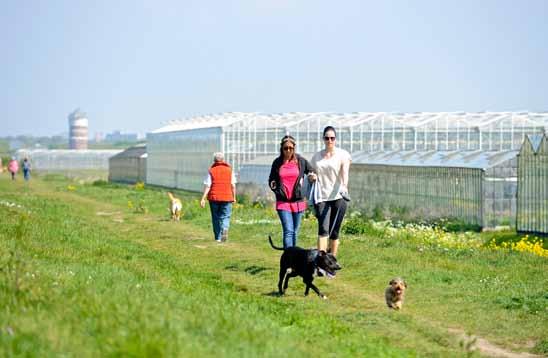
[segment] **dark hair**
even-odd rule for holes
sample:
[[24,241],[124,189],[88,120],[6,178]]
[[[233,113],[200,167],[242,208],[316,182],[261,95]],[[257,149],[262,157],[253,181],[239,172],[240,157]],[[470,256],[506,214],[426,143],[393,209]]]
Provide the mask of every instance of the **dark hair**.
[[325,134],[329,131],[333,131],[335,134],[336,137],[336,131],[334,127],[332,126],[326,126],[323,131],[323,136],[325,136]]
[[282,139],[280,143],[280,158],[284,159],[282,158],[284,157],[283,152],[283,147],[285,143],[289,142],[293,144],[294,148],[290,161],[296,161],[296,142],[295,138],[290,135],[285,135]]

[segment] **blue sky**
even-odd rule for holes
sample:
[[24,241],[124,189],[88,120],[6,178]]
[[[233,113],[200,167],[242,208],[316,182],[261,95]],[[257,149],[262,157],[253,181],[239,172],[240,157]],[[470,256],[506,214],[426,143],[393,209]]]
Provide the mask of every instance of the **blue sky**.
[[194,115],[230,111],[260,112],[317,111],[349,112],[358,111],[548,111],[548,0],[370,1],[276,0],[208,1],[62,1],[2,0],[0,6],[0,136],[23,134],[52,135],[68,131],[67,114],[78,106],[88,114],[90,133],[116,131],[145,133],[159,127],[167,120]]

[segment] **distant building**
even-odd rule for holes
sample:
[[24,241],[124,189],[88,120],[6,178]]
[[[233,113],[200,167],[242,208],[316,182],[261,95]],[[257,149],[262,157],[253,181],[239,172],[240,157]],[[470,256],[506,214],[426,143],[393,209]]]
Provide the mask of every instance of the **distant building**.
[[105,135],[105,141],[110,142],[136,142],[138,138],[137,139],[137,134],[131,133],[122,133],[119,131],[115,131],[111,133]]
[[100,132],[96,132],[94,137],[94,141],[97,143],[102,142],[105,138],[105,137],[104,133]]
[[80,109],[77,109],[68,115],[69,125],[69,149],[83,150],[88,148],[88,120],[86,114],[80,111]]

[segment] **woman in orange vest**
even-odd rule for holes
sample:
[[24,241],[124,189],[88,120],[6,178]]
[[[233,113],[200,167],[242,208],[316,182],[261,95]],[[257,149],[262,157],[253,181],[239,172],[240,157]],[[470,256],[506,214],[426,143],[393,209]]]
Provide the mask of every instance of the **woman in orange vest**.
[[230,165],[224,161],[224,155],[220,152],[214,153],[214,163],[210,168],[206,179],[204,182],[204,190],[200,205],[204,209],[206,197],[209,202],[212,219],[214,238],[219,243],[227,241],[231,214],[232,210],[232,204],[235,200],[235,186],[236,182]]

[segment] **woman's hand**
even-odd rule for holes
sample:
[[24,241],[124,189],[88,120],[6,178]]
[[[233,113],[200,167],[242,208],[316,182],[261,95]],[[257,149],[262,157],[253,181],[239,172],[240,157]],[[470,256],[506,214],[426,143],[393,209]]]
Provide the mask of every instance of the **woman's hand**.
[[309,183],[310,181],[311,183],[316,181],[317,179],[317,175],[314,173],[309,173],[308,176]]
[[273,190],[275,190],[277,186],[276,187],[276,183],[274,180],[270,182],[270,188]]
[[200,204],[201,208],[205,208],[206,202],[205,203],[206,199],[204,198],[202,198],[200,202]]

